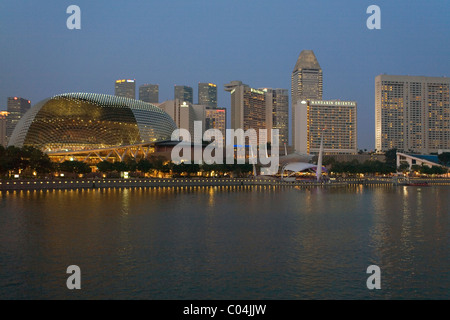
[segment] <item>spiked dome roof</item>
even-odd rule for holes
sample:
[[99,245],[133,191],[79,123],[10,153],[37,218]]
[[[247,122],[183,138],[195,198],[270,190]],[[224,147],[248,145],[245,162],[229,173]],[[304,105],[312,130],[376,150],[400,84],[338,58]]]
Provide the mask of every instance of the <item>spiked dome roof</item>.
[[303,50],[300,54],[298,59],[294,68],[294,72],[298,70],[305,69],[321,69],[321,68],[315,55],[313,51],[311,50]]

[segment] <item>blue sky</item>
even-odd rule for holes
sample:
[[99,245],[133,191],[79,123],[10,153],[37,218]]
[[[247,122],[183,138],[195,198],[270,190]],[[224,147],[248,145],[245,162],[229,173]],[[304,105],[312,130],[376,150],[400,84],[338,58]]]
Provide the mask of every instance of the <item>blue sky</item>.
[[[290,88],[290,77],[299,53],[306,48],[314,51],[324,72],[324,99],[356,100],[358,104],[358,148],[374,149],[374,77],[381,73],[394,74],[436,76],[450,76],[450,0],[417,1],[411,0],[382,1],[348,0],[344,1],[304,0],[257,1],[251,0],[189,0],[140,1],[70,0],[33,1],[17,0],[0,2],[0,109],[5,109],[8,96],[21,96],[31,100],[33,104],[54,94],[79,91],[114,94],[114,80],[121,78],[136,79],[138,86],[145,83],[158,83],[160,87],[160,101],[172,99],[174,84],[193,86],[196,103],[198,82],[215,82],[219,87],[219,106],[230,108],[230,96],[221,88],[231,80],[240,80],[254,87]],[[373,4],[381,7],[382,30],[366,29],[367,7]],[[74,31],[66,29],[67,7],[74,4],[81,8],[81,30]]]

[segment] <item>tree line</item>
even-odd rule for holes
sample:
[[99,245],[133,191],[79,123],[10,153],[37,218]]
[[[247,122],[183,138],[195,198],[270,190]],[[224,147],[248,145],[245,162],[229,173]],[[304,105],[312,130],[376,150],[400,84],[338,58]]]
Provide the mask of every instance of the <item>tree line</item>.
[[[128,156],[121,162],[101,161],[96,166],[97,172],[107,177],[120,177],[120,172],[130,172],[131,176],[141,176],[148,173],[156,175],[160,173],[170,174],[174,177],[197,175],[198,171],[213,176],[224,176],[230,174],[237,177],[246,177],[252,174],[254,165],[248,164],[205,164],[176,164],[172,162],[167,162],[165,158],[151,155],[149,157],[137,160]],[[36,177],[44,177],[58,173],[77,175],[91,175],[93,167],[83,162],[75,161],[65,161],[61,163],[55,163],[51,161],[48,155],[38,149],[29,146],[23,148],[11,147],[5,148],[0,145],[0,176],[6,178],[20,172],[20,176],[25,178]],[[337,161],[332,157],[324,160],[324,165],[328,167],[330,172],[338,174],[389,174],[397,172],[418,172],[422,174],[441,174],[448,173],[447,169],[437,166],[430,167],[414,165],[410,168],[406,162],[402,163],[397,168],[396,155],[397,151],[393,149],[385,152],[385,161],[369,160],[362,163],[356,160],[341,162]],[[438,156],[439,162],[446,166],[450,166],[450,153],[446,152]]]
[[20,173],[20,177],[25,178],[54,176],[57,173],[61,173],[75,176],[92,174],[94,166],[97,172],[107,177],[120,177],[120,172],[128,172],[133,176],[139,176],[149,173],[156,174],[161,173],[166,174],[170,174],[175,177],[196,175],[200,172],[220,177],[231,173],[235,176],[240,177],[245,177],[251,174],[253,170],[253,165],[249,164],[201,164],[178,164],[168,161],[163,157],[150,156],[147,158],[137,160],[128,156],[121,162],[102,161],[95,165],[91,166],[84,162],[76,161],[65,161],[61,163],[55,163],[50,160],[49,156],[40,150],[32,147],[22,147],[24,148],[11,147],[5,148],[0,145],[0,173],[1,177],[6,178],[10,177],[14,174]]
[[[438,166],[438,165],[430,167],[425,165],[412,165],[411,168],[407,162],[401,162],[397,168],[397,149],[392,149],[385,152],[385,160],[384,162],[377,160],[368,160],[362,163],[357,160],[339,162],[332,157],[324,160],[324,165],[328,166],[330,172],[341,174],[356,174],[360,173],[367,174],[389,174],[399,172],[409,173],[410,172],[417,172],[423,174],[434,175],[439,175],[447,173],[448,169]],[[439,164],[446,166],[450,166],[450,153],[443,153],[438,156]]]

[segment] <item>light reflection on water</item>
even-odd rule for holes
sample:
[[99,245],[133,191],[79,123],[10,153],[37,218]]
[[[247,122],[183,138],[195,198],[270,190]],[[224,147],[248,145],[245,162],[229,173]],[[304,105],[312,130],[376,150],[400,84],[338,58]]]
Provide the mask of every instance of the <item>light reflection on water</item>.
[[[300,188],[256,187],[198,187],[143,189],[125,189],[9,192],[0,194],[0,298],[43,298],[208,299],[354,299],[449,298],[450,233],[448,187],[425,188],[381,186],[373,187]],[[80,265],[82,272],[82,291],[69,292],[65,286],[67,265]],[[367,267],[373,264],[380,265],[382,272],[382,290],[373,292],[366,289]]]

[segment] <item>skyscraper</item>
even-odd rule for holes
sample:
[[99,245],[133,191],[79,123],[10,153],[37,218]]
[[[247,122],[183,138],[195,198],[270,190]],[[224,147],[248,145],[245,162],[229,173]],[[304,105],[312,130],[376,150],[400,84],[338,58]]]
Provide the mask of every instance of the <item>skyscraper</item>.
[[159,85],[155,84],[144,84],[139,87],[139,100],[149,103],[159,103]]
[[115,85],[115,96],[118,96],[132,99],[136,99],[136,81],[134,80],[120,79],[122,80],[116,80]]
[[[184,129],[188,130],[191,135],[191,141],[197,138],[201,141],[204,129],[205,121],[204,116],[205,116],[204,112],[205,106],[197,105],[193,105],[190,103],[177,99],[174,100],[166,101],[157,106],[166,112],[166,113],[170,115],[176,124],[179,129]],[[202,121],[202,132],[194,132],[194,121]],[[195,137],[195,133],[200,134]]]
[[401,151],[427,154],[450,149],[450,107],[449,96],[450,78],[414,76],[378,75],[375,80],[375,120],[376,150],[385,151],[395,148]]
[[31,107],[31,103],[29,100],[19,97],[8,97],[7,108],[9,115],[7,119],[7,127],[6,134],[9,140],[14,130],[14,129],[19,121],[23,116]]
[[212,108],[217,108],[217,85],[216,85],[212,83],[199,83],[198,86],[198,104],[201,105],[206,105]]
[[0,145],[6,147],[8,142],[7,135],[7,118],[9,114],[7,111],[0,111]]
[[174,89],[174,99],[176,99],[180,100],[184,102],[189,102],[187,103],[193,104],[193,88],[188,86],[178,86],[176,85]]
[[222,108],[208,108],[208,106],[205,110],[205,130],[214,129],[220,130],[223,136],[223,145],[227,144],[226,143],[226,109]]
[[279,129],[279,141],[281,147],[285,144],[288,145],[289,141],[289,97],[287,89],[281,89],[263,88],[261,90],[267,93],[269,99],[272,99],[272,129]]
[[323,75],[322,70],[314,53],[312,50],[303,50],[300,54],[291,76],[291,90],[292,118],[292,130],[293,134],[292,145],[295,146],[295,107],[298,101],[302,101],[310,99],[322,100],[323,96]]
[[[242,129],[246,131],[253,128],[256,132],[258,140],[258,144],[263,144],[271,141],[272,117],[272,96],[264,91],[252,88],[239,81],[235,81],[225,85],[225,90],[231,93],[231,128],[235,130],[238,129]],[[267,141],[259,136],[259,129],[268,129]]]
[[320,148],[321,142],[323,136],[324,148],[325,154],[357,154],[357,103],[353,101],[329,100],[304,100],[298,102],[294,107],[296,110],[294,119],[296,124],[295,135],[296,144],[294,147],[296,151],[304,153],[318,153]]

